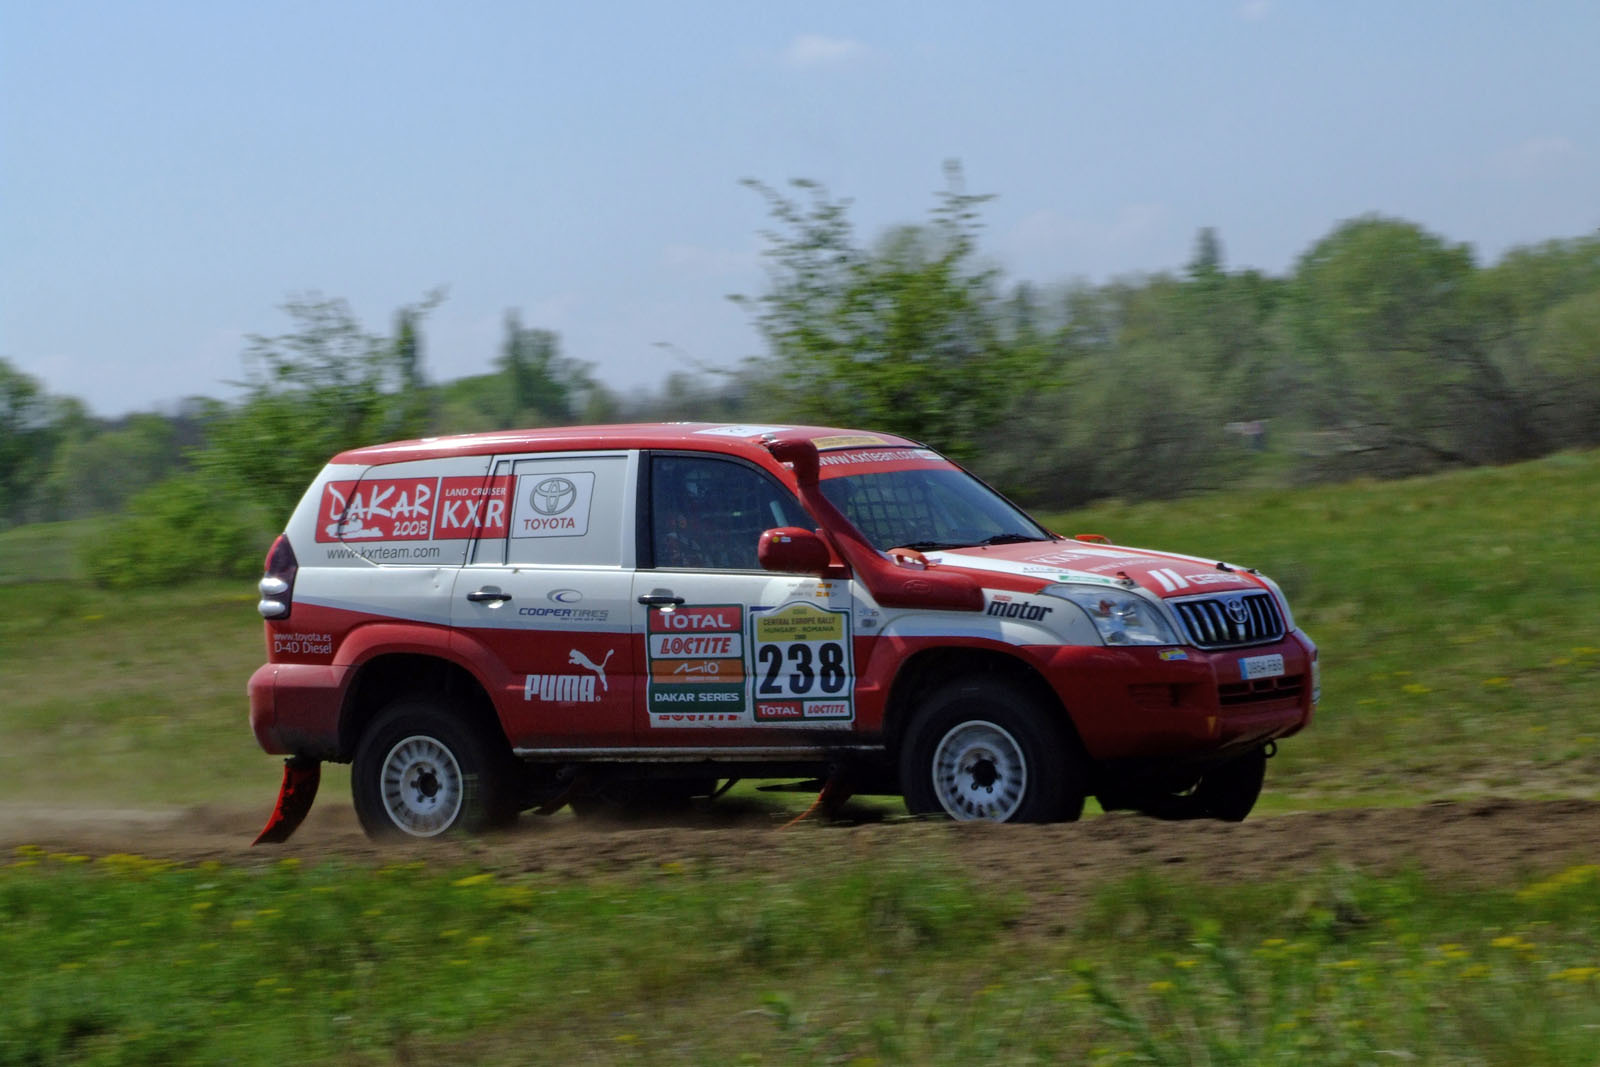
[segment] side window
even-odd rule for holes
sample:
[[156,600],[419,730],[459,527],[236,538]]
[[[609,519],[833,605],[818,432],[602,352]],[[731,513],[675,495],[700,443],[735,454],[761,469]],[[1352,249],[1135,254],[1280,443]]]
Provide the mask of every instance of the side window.
[[787,490],[760,471],[735,461],[705,456],[657,455],[652,458],[650,490],[650,523],[655,566],[667,568],[760,570],[756,551],[761,532],[777,526],[813,526],[812,521]]
[[[505,564],[621,566],[622,559],[625,484],[627,480],[627,457],[622,455],[570,455],[520,459],[511,463],[509,520],[505,530]],[[484,553],[476,553],[474,562],[489,562]]]

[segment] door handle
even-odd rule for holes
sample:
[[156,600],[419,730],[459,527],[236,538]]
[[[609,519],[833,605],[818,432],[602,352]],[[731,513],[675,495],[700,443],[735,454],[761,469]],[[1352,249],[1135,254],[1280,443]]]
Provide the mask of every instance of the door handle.
[[638,596],[638,603],[650,608],[681,607],[685,602],[684,598],[668,593],[653,593]]
[[467,594],[466,600],[476,603],[502,603],[512,599],[511,594],[506,593],[495,587],[484,587]]

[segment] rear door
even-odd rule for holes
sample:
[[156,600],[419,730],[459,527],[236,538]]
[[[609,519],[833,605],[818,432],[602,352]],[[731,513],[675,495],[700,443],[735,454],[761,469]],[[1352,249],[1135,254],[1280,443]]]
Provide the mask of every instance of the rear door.
[[[513,747],[547,749],[627,746],[633,743],[637,692],[637,631],[642,623],[632,609],[635,516],[631,488],[639,455],[629,452],[577,452],[500,458],[482,486],[450,487],[481,499],[485,526],[455,584],[450,615],[467,650],[492,677],[491,688]],[[473,497],[460,497],[463,514]],[[447,487],[442,507],[455,499]]]

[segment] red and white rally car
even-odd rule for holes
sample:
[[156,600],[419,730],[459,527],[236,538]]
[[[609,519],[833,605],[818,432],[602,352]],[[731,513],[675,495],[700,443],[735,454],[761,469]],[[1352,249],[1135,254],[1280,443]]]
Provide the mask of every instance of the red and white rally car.
[[1106,806],[1242,820],[1256,800],[1274,743],[1308,724],[1318,696],[1317,651],[1269,578],[1226,563],[1054,535],[958,465],[917,443],[885,434],[798,426],[672,424],[546,429],[399,442],[340,453],[317,476],[270,552],[260,588],[269,660],[250,679],[251,726],[265,751],[289,755],[280,803],[261,839],[287,838],[314,798],[321,761],[351,762],[355,811],[369,834],[426,836],[498,825],[531,808],[660,802],[707,794],[731,779],[817,778],[836,800],[849,792],[903,795],[910,811],[970,819],[1045,821],[1076,818],[1089,794]]

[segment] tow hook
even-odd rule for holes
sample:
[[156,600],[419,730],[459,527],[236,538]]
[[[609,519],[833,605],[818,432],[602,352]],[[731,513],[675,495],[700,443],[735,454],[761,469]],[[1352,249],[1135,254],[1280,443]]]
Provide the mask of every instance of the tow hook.
[[307,756],[296,755],[285,759],[283,779],[276,804],[267,824],[252,844],[281,843],[287,840],[305,819],[315,799],[320,782],[321,761]]

